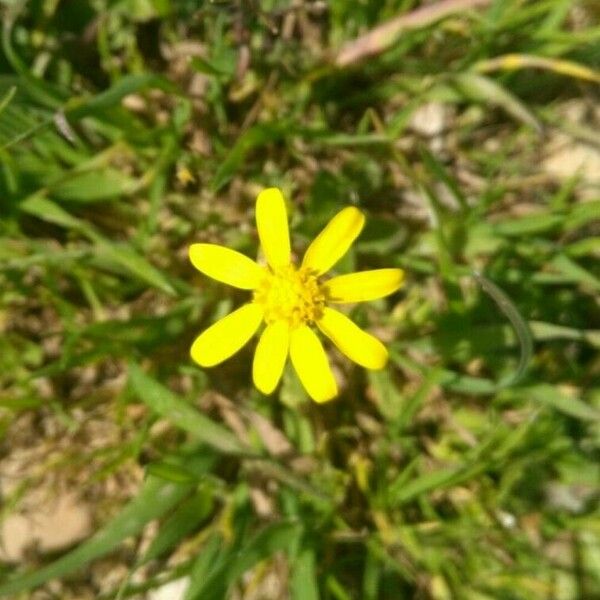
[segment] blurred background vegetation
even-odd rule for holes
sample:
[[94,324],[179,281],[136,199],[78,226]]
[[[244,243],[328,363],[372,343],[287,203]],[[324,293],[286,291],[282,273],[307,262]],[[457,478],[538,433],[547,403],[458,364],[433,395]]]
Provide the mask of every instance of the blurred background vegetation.
[[[0,61],[0,596],[15,599],[147,598],[151,600],[285,599],[584,600],[600,597],[600,105],[600,6],[592,0],[312,0],[2,0],[2,41]],[[289,372],[274,397],[264,398],[250,384],[251,347],[220,367],[205,372],[191,363],[187,351],[196,334],[240,301],[239,294],[196,273],[187,260],[187,245],[200,241],[220,242],[254,257],[258,243],[252,213],[257,190],[275,184],[286,192],[297,254],[339,208],[353,203],[366,212],[369,225],[338,271],[399,265],[408,272],[405,288],[388,300],[352,308],[352,318],[387,342],[392,357],[386,371],[366,374],[329,349],[343,393],[326,406],[313,405]]]

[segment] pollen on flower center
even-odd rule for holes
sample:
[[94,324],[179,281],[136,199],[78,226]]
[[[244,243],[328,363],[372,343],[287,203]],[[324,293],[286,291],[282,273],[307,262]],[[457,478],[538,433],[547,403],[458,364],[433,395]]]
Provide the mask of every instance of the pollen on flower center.
[[303,268],[297,269],[293,264],[273,271],[268,271],[258,287],[254,292],[254,301],[264,307],[264,319],[269,324],[278,321],[286,321],[292,328],[304,324],[312,322],[321,317],[325,301],[325,296],[315,276],[307,269]]

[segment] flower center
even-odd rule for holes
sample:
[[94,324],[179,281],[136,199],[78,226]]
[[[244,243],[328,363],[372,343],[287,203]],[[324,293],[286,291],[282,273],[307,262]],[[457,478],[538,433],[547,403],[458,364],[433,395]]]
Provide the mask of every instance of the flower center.
[[321,317],[325,301],[325,296],[315,276],[309,270],[302,268],[298,269],[293,265],[280,268],[274,272],[269,270],[258,287],[254,292],[254,301],[262,305],[265,312],[264,318],[268,324],[282,320],[288,323],[292,328],[315,321]]

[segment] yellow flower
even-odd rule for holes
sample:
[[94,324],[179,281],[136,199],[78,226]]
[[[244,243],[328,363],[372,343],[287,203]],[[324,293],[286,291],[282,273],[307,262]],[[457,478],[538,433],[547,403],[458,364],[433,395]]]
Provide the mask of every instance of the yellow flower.
[[334,266],[346,252],[364,227],[364,216],[357,208],[346,207],[333,218],[309,246],[299,267],[292,262],[287,216],[284,199],[279,189],[270,187],[259,194],[256,205],[256,222],[262,249],[268,264],[263,266],[238,252],[219,245],[200,243],[190,245],[189,254],[192,264],[205,275],[232,286],[253,291],[252,300],[212,325],[195,340],[190,350],[192,359],[204,368],[219,364],[241,349],[257,331],[263,321],[266,325],[257,345],[253,362],[253,379],[257,389],[266,394],[272,393],[279,383],[288,355],[306,391],[316,402],[325,402],[336,396],[338,391],[324,348],[311,326],[315,325],[326,336],[350,359],[367,369],[380,369],[385,366],[388,356],[387,350],[379,340],[361,329],[342,313],[330,307],[328,303],[351,303],[377,299],[393,293],[401,286],[404,276],[402,269],[380,269],[337,276],[321,282],[320,277]]

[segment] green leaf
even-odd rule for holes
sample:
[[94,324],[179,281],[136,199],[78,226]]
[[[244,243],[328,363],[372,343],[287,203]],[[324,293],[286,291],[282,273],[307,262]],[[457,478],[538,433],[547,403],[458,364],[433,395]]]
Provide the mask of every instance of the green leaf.
[[509,296],[493,282],[479,273],[475,273],[474,277],[481,287],[495,302],[497,306],[510,322],[513,327],[519,341],[520,347],[520,353],[519,362],[514,373],[505,378],[498,383],[498,388],[506,387],[513,385],[522,379],[531,360],[533,352],[533,339],[527,323]]
[[231,69],[225,68],[221,65],[211,62],[200,57],[193,57],[190,61],[190,66],[199,73],[207,74],[206,75],[231,77],[233,73]]
[[131,194],[139,188],[139,182],[120,171],[109,168],[105,169],[70,173],[59,182],[49,188],[51,195],[61,200],[80,203],[88,203],[108,200]]
[[45,197],[44,193],[36,193],[25,200],[18,206],[21,210],[42,220],[70,229],[77,231],[95,243],[99,251],[98,256],[118,265],[141,280],[162,290],[166,293],[173,295],[175,291],[164,275],[138,254],[129,246],[110,241],[102,236],[89,224],[73,216],[58,205]]
[[555,229],[564,222],[564,216],[548,213],[534,214],[495,223],[492,227],[493,231],[499,235],[511,237],[513,236],[517,237],[542,233]]
[[590,223],[596,222],[600,213],[600,200],[593,200],[590,201],[579,203],[569,207],[569,211],[565,216],[565,229],[570,230],[574,230],[587,224]]
[[519,396],[531,402],[548,405],[560,412],[580,420],[589,421],[600,421],[600,411],[574,396],[568,396],[562,393],[554,386],[547,384],[541,384],[530,387],[524,388],[517,391]]
[[[186,593],[185,600],[189,600],[197,597],[198,593],[202,590],[212,574],[220,569],[230,549],[220,533],[213,533],[209,538],[207,542],[200,550],[191,570],[190,577],[190,584]],[[220,591],[222,591],[221,598],[224,594],[225,582],[221,582],[221,586]]]
[[369,371],[367,373],[370,385],[372,386],[378,410],[387,421],[395,422],[400,418],[404,403],[404,399],[393,383],[391,375],[388,370],[383,370],[379,371]]
[[531,330],[536,340],[543,340],[564,339],[580,341],[591,345],[596,348],[600,348],[600,330],[593,330],[589,329],[585,330],[568,327],[545,322],[531,321],[530,326]]
[[316,562],[314,550],[308,548],[301,551],[299,555],[294,560],[292,566],[292,574],[290,584],[290,594],[292,600],[319,600],[319,596],[316,573]]
[[509,114],[518,120],[530,126],[541,134],[543,130],[542,125],[525,104],[499,84],[493,80],[478,74],[465,72],[452,75],[452,80],[464,95],[475,101],[502,108]]
[[15,95],[17,88],[16,86],[11,86],[0,101],[0,115],[10,103]]
[[124,97],[148,87],[154,87],[172,93],[177,91],[175,86],[165,78],[155,74],[150,73],[125,76],[118,81],[110,88],[88,99],[75,99],[70,101],[65,111],[65,116],[71,119],[80,119],[84,117],[94,115],[106,109],[119,104]]
[[426,379],[435,378],[439,385],[443,388],[460,393],[477,396],[480,395],[491,395],[498,391],[498,384],[489,379],[481,378],[460,374],[452,370],[439,368],[431,368],[416,362],[400,351],[396,348],[390,346],[390,356],[392,360],[402,367],[410,371],[421,373]]
[[59,108],[64,92],[60,90],[40,77],[35,76],[25,63],[14,50],[12,42],[13,34],[14,17],[9,14],[4,14],[2,22],[2,29],[0,40],[4,56],[12,68],[19,76],[19,87],[22,87],[32,99],[44,106],[57,109]]
[[392,506],[405,503],[431,491],[436,489],[445,488],[471,478],[479,471],[484,468],[484,463],[480,463],[476,465],[463,465],[456,467],[449,467],[414,477],[406,484],[402,472],[399,477],[402,481],[401,485],[396,485],[392,483],[388,491],[388,500]]
[[152,463],[147,466],[146,473],[162,479],[168,481],[179,483],[193,483],[197,482],[197,476],[192,472],[183,468],[179,465],[164,461],[162,462]]
[[468,207],[467,200],[456,181],[448,172],[432,153],[428,151],[425,147],[421,146],[420,151],[421,156],[425,165],[434,177],[444,183],[453,195],[460,207],[462,211],[466,211]]
[[235,581],[256,564],[270,557],[277,552],[289,549],[298,539],[302,531],[301,527],[298,523],[280,522],[266,527],[224,560],[205,578],[200,586],[191,586],[184,600],[220,600],[227,596],[223,595]]
[[590,288],[596,292],[600,291],[600,279],[599,279],[587,270],[565,255],[561,254],[553,259],[550,264],[554,269],[574,283]]
[[134,394],[157,414],[172,422],[176,426],[190,433],[198,440],[224,453],[231,454],[252,454],[251,450],[242,444],[235,435],[225,428],[203,415],[194,408],[158,382],[144,373],[138,366],[132,363],[129,370],[129,381]]
[[95,233],[91,238],[96,242],[99,251],[98,256],[99,259],[105,258],[115,263],[141,280],[161,290],[170,295],[175,295],[176,293],[174,289],[165,276],[128,245],[109,241]]
[[281,139],[287,131],[287,126],[270,123],[256,125],[241,135],[236,142],[233,147],[218,168],[212,182],[212,188],[215,192],[221,189],[233,176],[239,169],[249,152],[266,144]]
[[91,226],[83,221],[73,216],[61,207],[45,197],[45,192],[40,192],[29,197],[19,204],[19,209],[47,222],[80,232],[89,234],[92,230]]
[[141,559],[140,564],[156,559],[175,546],[185,537],[191,533],[210,515],[214,506],[211,490],[205,489],[194,495],[183,502],[177,508],[169,519],[162,524],[158,533]]

